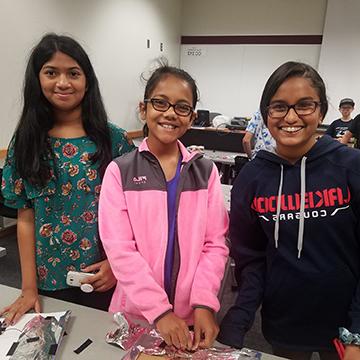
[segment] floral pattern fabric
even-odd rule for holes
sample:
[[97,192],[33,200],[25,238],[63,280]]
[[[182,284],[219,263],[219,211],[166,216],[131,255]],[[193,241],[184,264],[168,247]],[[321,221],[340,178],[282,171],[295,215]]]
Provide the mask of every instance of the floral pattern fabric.
[[254,137],[254,148],[252,151],[252,160],[260,150],[267,150],[271,152],[273,151],[276,145],[275,141],[272,137],[262,118],[260,111],[256,111],[253,115],[247,126],[246,131],[252,133]]
[[[10,146],[7,159],[3,170],[2,191],[6,205],[17,209],[26,208],[34,208],[35,218],[36,263],[38,279],[38,288],[45,290],[59,290],[69,287],[66,283],[66,275],[69,270],[78,271],[87,266],[103,260],[105,256],[98,234],[98,203],[101,186],[101,181],[98,171],[98,164],[91,164],[90,155],[96,151],[96,144],[85,135],[84,137],[69,139],[49,137],[53,155],[49,161],[51,168],[51,178],[44,188],[39,189],[20,178],[16,172],[12,146]],[[134,146],[123,130],[111,124],[112,152],[113,158],[133,150]]]

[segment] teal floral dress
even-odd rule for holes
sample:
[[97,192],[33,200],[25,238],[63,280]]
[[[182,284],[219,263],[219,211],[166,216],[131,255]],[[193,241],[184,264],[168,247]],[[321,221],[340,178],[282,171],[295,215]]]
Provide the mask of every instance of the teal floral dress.
[[[95,152],[96,146],[89,137],[71,138],[72,139],[48,137],[54,156],[50,159],[51,177],[45,188],[39,189],[20,178],[16,172],[12,146],[10,146],[3,172],[1,188],[7,206],[19,209],[24,208],[33,208],[35,217],[36,261],[38,284],[38,288],[44,290],[58,290],[70,287],[66,283],[66,275],[69,270],[79,271],[86,266],[103,260],[105,256],[99,239],[98,226],[98,203],[101,186],[101,181],[98,171],[98,164],[92,164],[89,155]],[[131,151],[135,148],[125,131],[110,123],[112,143],[112,154],[114,158]]]

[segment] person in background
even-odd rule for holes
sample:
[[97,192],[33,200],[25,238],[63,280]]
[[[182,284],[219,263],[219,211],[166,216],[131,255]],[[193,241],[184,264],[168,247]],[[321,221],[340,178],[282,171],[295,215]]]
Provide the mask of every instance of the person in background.
[[352,121],[351,114],[354,109],[355,103],[351,98],[345,98],[340,101],[339,110],[342,116],[341,118],[333,121],[329,126],[325,134],[326,134],[338,140],[343,136],[348,129]]
[[340,140],[340,142],[344,144],[348,144],[350,142],[351,138],[354,138],[354,148],[359,149],[360,147],[360,114],[358,114],[352,121],[348,129],[345,133]]
[[266,149],[270,151],[274,148],[275,142],[270,133],[262,118],[260,111],[256,111],[253,115],[246,128],[246,131],[242,141],[244,151],[247,155],[250,160],[254,158],[258,152],[263,149]]
[[345,360],[360,360],[360,153],[327,136],[317,139],[316,131],[326,114],[328,107],[325,85],[319,74],[309,65],[297,62],[287,62],[274,71],[265,85],[260,104],[261,113],[276,143],[275,152],[262,150],[243,169],[232,187],[229,236],[231,244],[231,254],[236,262],[235,273],[239,288],[235,304],[226,315],[222,323],[218,341],[241,349],[246,332],[251,328],[256,311],[261,304],[262,328],[264,336],[272,346],[275,355],[294,360],[309,360],[314,352],[319,352],[322,360],[338,360],[332,341],[339,336],[339,328],[346,339]]
[[[216,166],[197,152],[190,153],[178,139],[187,131],[196,116],[197,88],[194,80],[186,71],[166,65],[155,70],[147,82],[143,101],[139,104],[140,116],[146,123],[147,136],[136,151],[111,162],[106,171],[100,197],[99,216],[100,234],[112,269],[117,279],[117,286],[112,299],[110,311],[123,313],[155,325],[167,344],[183,349],[193,349],[211,346],[219,330],[214,316],[220,306],[217,296],[223,275],[228,252],[225,241],[228,225],[228,216],[226,211],[219,177]],[[190,336],[188,325],[194,325],[194,340]]]
[[[3,172],[2,189],[5,205],[18,209],[17,233],[20,257],[22,280],[22,293],[15,302],[0,311],[8,323],[14,323],[26,312],[31,309],[41,311],[39,296],[41,294],[106,310],[109,305],[116,281],[102,247],[98,234],[98,202],[103,174],[108,163],[115,157],[133,150],[134,146],[123,130],[108,122],[95,73],[88,56],[78,42],[67,36],[46,34],[34,48],[28,62],[25,75],[22,113],[9,149]],[[79,287],[71,287],[65,282],[69,270],[97,273],[88,281],[96,291],[90,294],[82,292]]]

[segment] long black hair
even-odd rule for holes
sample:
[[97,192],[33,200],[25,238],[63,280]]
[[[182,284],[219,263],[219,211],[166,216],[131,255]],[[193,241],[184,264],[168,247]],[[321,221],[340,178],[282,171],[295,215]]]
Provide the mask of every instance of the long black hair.
[[328,102],[326,94],[326,88],[323,80],[316,70],[311,66],[305,63],[299,62],[289,61],[278,67],[272,74],[265,85],[260,102],[260,109],[263,120],[267,125],[267,119],[268,107],[273,97],[281,85],[290,78],[295,77],[299,77],[308,79],[311,81],[312,85],[319,95],[320,101],[320,110],[323,119],[328,111]]
[[110,131],[107,120],[107,116],[101,96],[97,78],[88,56],[79,43],[70,37],[49,33],[44,36],[31,52],[26,69],[23,90],[23,109],[14,136],[14,152],[16,168],[20,176],[32,184],[40,187],[45,185],[50,176],[49,156],[51,156],[51,151],[48,139],[48,131],[54,126],[54,119],[52,106],[44,96],[40,85],[39,74],[43,65],[52,58],[55,53],[59,51],[73,58],[83,70],[86,78],[86,91],[81,104],[82,114],[81,112],[83,126],[87,135],[96,145],[97,151],[90,157],[93,163],[98,162],[101,176],[111,159],[111,142]]

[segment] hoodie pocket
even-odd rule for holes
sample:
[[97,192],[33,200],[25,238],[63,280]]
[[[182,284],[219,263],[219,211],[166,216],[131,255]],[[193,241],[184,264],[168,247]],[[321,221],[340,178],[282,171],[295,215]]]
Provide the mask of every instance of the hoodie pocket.
[[350,309],[351,303],[356,287],[357,281],[354,276],[347,267],[343,266],[332,269],[327,272],[305,272],[298,269],[277,269],[269,275],[264,297],[263,308],[263,313],[267,319],[277,322],[281,319],[286,319],[293,320],[294,324],[317,323],[321,323],[325,326],[334,326],[334,324],[340,325],[347,321],[347,314]]

